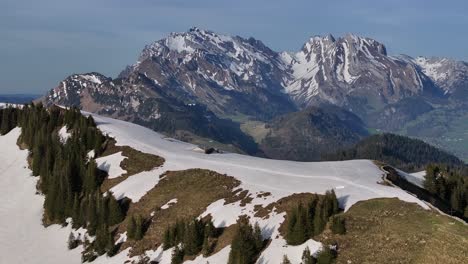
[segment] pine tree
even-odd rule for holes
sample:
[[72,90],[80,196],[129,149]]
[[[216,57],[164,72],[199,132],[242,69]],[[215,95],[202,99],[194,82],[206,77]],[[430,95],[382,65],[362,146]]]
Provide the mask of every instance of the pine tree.
[[345,224],[345,220],[343,217],[339,216],[333,216],[331,219],[331,229],[334,234],[345,234],[346,232]]
[[135,239],[137,226],[136,227],[136,222],[134,216],[131,216],[129,220],[128,219],[127,228],[127,237],[130,239]]
[[95,195],[91,194],[89,196],[88,194],[88,199],[86,212],[87,220],[87,227],[88,231],[91,235],[95,235],[96,229],[98,225],[98,219],[96,209],[96,202]]
[[202,250],[202,255],[205,257],[207,257],[213,252],[214,248],[214,243],[212,243],[211,238],[209,236],[205,236],[203,241]]
[[324,217],[324,206],[323,199],[319,199],[316,209],[313,222],[314,230],[314,235],[319,235],[323,230],[325,226]]
[[183,262],[184,255],[184,251],[180,246],[176,246],[174,249],[173,254],[172,252],[171,264],[182,264]]
[[136,240],[140,240],[142,239],[144,234],[143,225],[143,220],[141,216],[139,215],[138,214],[135,218],[135,226],[136,224],[134,239]]
[[75,248],[79,245],[79,241],[75,238],[74,234],[72,232],[69,234],[68,243],[68,249],[70,249],[70,250]]
[[228,264],[248,264],[255,263],[257,257],[262,248],[257,247],[260,243],[255,239],[254,235],[254,231],[247,218],[241,217],[237,222],[237,230],[232,242],[229,257]]
[[291,216],[290,222],[288,225],[288,232],[286,236],[286,239],[289,245],[297,245],[301,244],[306,241],[309,236],[309,232],[308,225],[309,221],[307,220],[308,216],[307,212],[301,203],[292,211]]
[[97,188],[98,184],[97,177],[97,166],[95,161],[93,160],[91,160],[88,164],[86,174],[84,184],[85,182],[85,193],[90,193],[94,192]]
[[184,247],[184,251],[186,255],[195,255],[199,253],[200,252],[203,241],[203,234],[201,229],[201,225],[198,220],[195,219],[186,224],[186,225],[183,242]]
[[174,246],[174,242],[173,244],[174,238],[174,232],[172,231],[172,227],[168,227],[165,231],[163,237],[163,249],[166,250]]
[[330,196],[332,207],[332,215],[335,214],[337,214],[339,211],[339,203],[336,195],[333,189],[330,192]]
[[0,134],[4,135],[8,132],[9,132],[10,123],[9,114],[9,108],[5,108],[7,109],[3,109],[2,114],[2,120],[0,128]]
[[73,227],[76,228],[80,227],[83,223],[82,215],[80,213],[80,201],[76,192],[74,195],[73,204],[72,215],[73,223]]
[[254,238],[255,244],[256,249],[260,249],[263,248],[263,238],[262,234],[261,229],[258,223],[255,223],[254,228],[253,234]]
[[291,262],[287,256],[288,255],[283,255],[283,259],[281,263],[282,264],[291,264]]
[[315,258],[312,255],[310,251],[309,247],[306,247],[304,251],[303,250],[302,260],[302,264],[315,264],[316,262]]
[[108,196],[108,203],[107,201],[108,211],[108,222],[110,226],[120,223],[123,219],[123,214],[121,208],[119,204],[115,198],[112,193],[108,193],[107,198]]
[[328,246],[324,246],[322,250],[317,254],[317,264],[329,264],[333,263],[334,257],[334,255],[330,248]]
[[204,233],[205,237],[213,237],[217,236],[216,228],[214,226],[212,221],[210,220],[205,224]]

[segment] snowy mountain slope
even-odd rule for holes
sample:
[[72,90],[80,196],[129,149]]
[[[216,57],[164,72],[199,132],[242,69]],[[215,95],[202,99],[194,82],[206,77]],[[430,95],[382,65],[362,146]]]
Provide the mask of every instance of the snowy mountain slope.
[[[423,116],[424,120],[438,117],[437,111],[459,112],[462,117],[467,111],[466,100],[468,96],[468,64],[443,58],[437,59],[413,58],[405,55],[395,56],[388,55],[384,44],[370,38],[349,34],[336,38],[330,35],[311,37],[298,52],[278,52],[269,48],[259,40],[227,35],[197,28],[193,28],[185,32],[175,33],[147,45],[140,54],[135,64],[128,66],[115,80],[96,73],[74,74],[61,82],[43,98],[47,105],[53,104],[78,106],[83,110],[140,124],[185,141],[197,142],[198,137],[207,142],[214,140],[224,146],[231,145],[245,153],[263,155],[251,138],[239,129],[238,124],[253,120],[268,123],[281,115],[331,103],[355,114],[369,127],[395,133],[412,134],[398,130]],[[442,146],[451,151],[461,152],[448,143],[442,141]],[[430,126],[423,124],[421,131],[431,130]]]
[[303,46],[302,50],[292,55],[282,53],[283,61],[289,65],[293,78],[286,82],[286,91],[293,97],[294,101],[300,105],[306,106],[318,101],[323,101],[340,105],[350,105],[349,98],[355,96],[363,97],[365,93],[373,97],[382,104],[395,102],[406,97],[422,94],[426,85],[426,77],[420,73],[414,65],[387,55],[386,49],[384,45],[372,39],[361,37],[352,34],[348,34],[343,37],[336,39],[331,35],[313,37]]
[[[262,254],[258,263],[273,263],[285,254],[295,263],[299,263],[302,252],[307,245],[313,252],[320,249],[320,243],[310,240],[304,244],[296,247],[286,245],[286,241],[279,234],[278,228],[284,220],[285,213],[272,212],[267,220],[255,216],[255,205],[261,205],[265,207],[269,204],[294,193],[309,192],[323,193],[327,190],[334,189],[342,206],[347,209],[357,201],[380,197],[397,197],[405,201],[417,203],[423,207],[428,208],[426,204],[402,190],[378,184],[381,179],[382,172],[373,162],[366,160],[359,160],[340,162],[323,162],[309,163],[271,160],[235,154],[204,154],[197,151],[197,146],[167,138],[151,130],[134,124],[99,116],[93,115],[99,128],[104,132],[115,138],[119,145],[127,145],[141,151],[164,157],[165,161],[163,166],[150,172],[145,172],[130,177],[110,190],[119,198],[126,196],[136,202],[159,182],[160,177],[165,171],[182,170],[193,168],[203,168],[233,176],[241,181],[241,188],[247,190],[251,193],[270,192],[270,197],[254,197],[252,201],[245,206],[241,206],[239,202],[228,204],[223,200],[217,201],[210,205],[202,216],[210,214],[213,218],[215,226],[222,227],[234,224],[239,216],[244,214],[250,216],[252,222],[258,222],[264,231],[264,238],[273,238],[272,242]],[[146,254],[150,256],[154,256],[154,260],[169,263],[170,250],[164,252],[159,248]],[[199,257],[192,263],[204,263],[211,259],[221,259],[226,260],[229,249],[225,249],[207,259]]]
[[159,85],[170,88],[171,92],[175,93],[186,100],[193,101],[207,105],[215,114],[232,114],[241,113],[254,116],[272,116],[294,110],[293,103],[283,94],[282,79],[284,66],[277,53],[265,46],[261,41],[251,38],[247,39],[237,36],[230,36],[196,28],[192,28],[188,32],[172,33],[167,37],[146,46],[141,53],[136,64],[130,67],[119,76],[125,77],[132,72],[143,74]]
[[[446,91],[459,89],[466,90],[466,81],[468,74],[466,63],[443,59],[412,58],[404,55],[397,57],[389,56],[384,45],[373,39],[350,34],[337,38],[331,35],[311,37],[300,51],[291,53],[273,51],[260,41],[253,38],[245,38],[220,34],[207,30],[193,28],[186,32],[172,33],[167,37],[147,45],[142,51],[136,63],[126,68],[115,81],[115,85],[121,81],[125,84],[121,92],[127,93],[143,88],[127,81],[139,75],[146,76],[146,83],[150,90],[164,89],[165,93],[161,96],[175,97],[186,103],[197,103],[205,105],[217,115],[232,115],[241,114],[263,119],[267,119],[321,102],[336,104],[358,111],[379,109],[384,105],[395,103],[407,97],[420,96],[440,96]],[[80,75],[72,75],[61,83],[48,97],[47,101],[75,103],[77,95],[83,96],[83,92],[89,86],[98,91],[109,79],[96,73]],[[140,97],[132,95],[132,101],[125,102],[125,106],[136,108],[143,102]],[[81,102],[86,110],[97,112],[92,106]],[[101,96],[116,96],[105,93]]]
[[[358,201],[381,197],[397,197],[402,200],[416,203],[424,208],[428,208],[425,203],[399,189],[378,184],[383,172],[370,160],[358,160],[342,162],[318,162],[312,163],[271,160],[235,154],[204,154],[197,151],[197,146],[167,138],[151,130],[134,124],[97,115],[93,115],[100,130],[116,139],[118,145],[127,145],[138,150],[163,157],[165,161],[163,166],[155,170],[131,176],[111,189],[118,198],[126,196],[136,202],[159,182],[159,176],[168,170],[183,170],[193,168],[202,168],[224,173],[241,181],[240,187],[253,194],[253,199],[244,206],[237,202],[225,204],[224,200],[214,201],[201,216],[211,215],[216,226],[221,227],[233,224],[240,215],[249,215],[252,223],[258,222],[263,231],[263,236],[273,240],[260,256],[258,263],[276,263],[285,253],[293,263],[299,263],[303,249],[308,246],[314,253],[321,248],[321,243],[310,240],[299,246],[289,246],[279,233],[279,227],[284,220],[285,214],[272,211],[267,218],[255,217],[256,205],[266,206],[293,193],[310,192],[323,193],[327,190],[334,189],[342,206],[346,209]],[[17,226],[13,230],[4,216],[1,225],[2,242],[4,237],[11,237],[7,241],[13,241],[22,248],[34,248],[34,250],[21,254],[12,249],[1,253],[9,260],[30,263],[42,258],[51,258],[47,263],[58,263],[67,258],[66,263],[79,262],[79,250],[67,251],[65,242],[70,229],[54,226],[44,229],[41,225],[42,206],[43,200],[40,196],[34,196],[36,179],[31,177],[26,163],[27,151],[20,151],[15,144],[21,130],[15,129],[7,135],[0,138],[2,157],[7,157],[0,161],[0,165],[2,186],[13,186],[7,190],[0,192],[0,199],[13,202],[0,205],[0,215],[18,215],[17,219],[26,219],[17,222]],[[208,258],[198,257],[192,263],[225,263],[229,252],[229,245],[222,250]],[[171,249],[163,251],[161,247],[145,252],[148,257],[161,263],[170,263]],[[104,256],[97,259],[95,263],[123,263],[126,259],[130,249],[126,249],[114,257],[110,258]],[[19,217],[22,211],[33,214],[29,217]],[[270,196],[262,197],[256,194],[270,192]],[[18,232],[24,235],[17,239]],[[41,243],[45,240],[50,239],[49,243]],[[48,251],[50,246],[54,251]],[[30,180],[28,184],[23,183]]]
[[463,89],[466,94],[466,87],[468,87],[468,63],[462,61],[458,61],[446,58],[440,58],[434,57],[430,58],[422,57],[415,58],[411,58],[412,61],[421,68],[422,72],[432,79],[435,83],[445,91],[445,93],[450,95],[457,92],[462,92]]
[[224,144],[229,144],[246,152],[252,154],[256,152],[255,145],[252,139],[242,133],[238,125],[229,120],[219,118],[204,105],[193,103],[187,103],[174,96],[171,91],[163,88],[155,83],[143,74],[135,72],[126,78],[113,80],[96,73],[78,74],[70,76],[47,94],[43,99],[46,105],[56,104],[66,106],[77,106],[84,110],[141,124],[172,136],[181,135],[180,138],[189,137],[193,135],[203,138],[208,138]]
[[[373,162],[366,160],[360,160],[337,162],[299,162],[274,160],[229,153],[208,155],[195,151],[197,146],[175,140],[169,139],[149,129],[131,123],[99,116],[93,115],[100,129],[117,140],[118,145],[127,145],[140,151],[157,155],[163,157],[166,161],[164,165],[158,169],[158,174],[168,170],[180,170],[192,168],[198,168],[207,169],[233,176],[239,179],[242,183],[242,187],[253,192],[258,191],[269,192],[273,194],[274,199],[279,199],[292,193],[309,192],[323,193],[330,189],[336,189],[337,194],[341,199],[341,205],[348,209],[356,201],[380,197],[398,197],[406,201],[419,203],[422,207],[426,205],[412,196],[400,190],[377,184],[383,173]],[[136,187],[148,190],[158,182],[159,177],[155,175],[146,177],[132,176],[113,188],[117,196],[124,195]],[[128,198],[138,200],[140,196],[128,194]]]
[[46,228],[42,227],[43,206],[44,200],[43,196],[35,194],[36,190],[37,178],[31,176],[31,172],[27,167],[27,161],[28,151],[19,149],[16,143],[21,131],[18,127],[4,136],[0,136],[0,198],[1,202],[0,207],[0,252],[1,256],[0,263],[48,263],[52,264],[73,263],[80,263],[81,253],[80,248],[70,251],[67,249],[66,240],[70,231],[69,227],[63,228],[57,225],[53,225]]

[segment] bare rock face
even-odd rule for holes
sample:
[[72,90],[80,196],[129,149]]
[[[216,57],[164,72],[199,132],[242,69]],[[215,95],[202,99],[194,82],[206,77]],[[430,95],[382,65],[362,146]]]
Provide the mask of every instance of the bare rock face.
[[367,106],[366,111],[382,108],[386,104],[395,103],[404,98],[424,94],[427,87],[432,85],[428,77],[423,74],[414,63],[394,57],[388,56],[384,45],[372,39],[359,37],[349,34],[337,39],[330,35],[325,37],[313,37],[304,45],[302,50],[294,54],[282,53],[283,61],[288,65],[291,75],[286,83],[286,91],[299,106],[309,106],[319,102],[326,102],[346,107],[359,112],[359,107]]
[[207,105],[215,114],[228,115],[241,113],[247,115],[270,118],[276,115],[296,110],[294,103],[283,92],[282,80],[284,73],[284,66],[277,53],[271,50],[261,42],[252,38],[247,39],[223,35],[208,31],[192,28],[189,32],[181,33],[173,33],[165,39],[153,43],[145,47],[136,64],[130,67],[126,72],[138,72],[153,80],[156,84],[166,87],[179,97]]
[[416,59],[405,57],[409,60],[416,64],[423,73],[427,76],[439,87],[443,90],[445,94],[456,100],[459,99],[466,99],[468,95],[468,63],[466,62],[459,61],[443,58],[431,57],[433,58],[417,57]]

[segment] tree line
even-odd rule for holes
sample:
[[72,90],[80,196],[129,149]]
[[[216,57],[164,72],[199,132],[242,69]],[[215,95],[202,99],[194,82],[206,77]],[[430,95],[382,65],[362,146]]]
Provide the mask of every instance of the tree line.
[[185,256],[195,256],[201,253],[204,257],[210,255],[213,251],[218,237],[221,233],[220,229],[215,228],[211,220],[200,220],[196,218],[188,220],[177,220],[175,224],[169,226],[164,233],[162,246],[164,250],[174,247],[171,263],[175,264],[182,263]]
[[[30,104],[20,108],[9,108],[0,110],[0,131],[3,135],[16,126],[20,126],[22,132],[18,142],[28,148],[30,153],[30,163],[33,175],[39,177],[38,186],[39,191],[45,195],[44,210],[44,224],[66,224],[66,218],[72,218],[73,228],[87,228],[89,235],[96,237],[92,243],[86,243],[83,255],[83,261],[93,260],[98,255],[115,251],[113,237],[111,232],[113,226],[121,222],[125,216],[125,211],[120,204],[111,193],[104,194],[99,190],[106,174],[98,169],[95,160],[88,157],[89,151],[94,151],[97,157],[105,148],[106,137],[98,129],[92,117],[84,117],[77,108],[63,109],[56,107],[45,108],[42,104]],[[58,132],[64,126],[72,133],[66,142],[62,142]],[[80,241],[68,241],[72,246]]]
[[403,170],[412,172],[424,169],[429,163],[442,163],[459,166],[464,164],[460,159],[448,153],[419,140],[393,134],[386,133],[384,134],[373,135],[362,140],[353,147],[322,155],[322,160],[338,160],[367,159],[378,160],[399,168]]
[[452,166],[445,164],[431,164],[426,167],[426,175],[423,184],[425,189],[437,196],[449,204],[454,213],[451,214],[456,214],[462,216],[466,219],[468,219],[468,167],[464,166]]
[[[320,235],[325,228],[331,217],[339,213],[340,210],[337,198],[335,192],[333,190],[327,191],[324,196],[313,195],[309,202],[305,206],[301,203],[288,213],[287,231],[286,232],[285,238],[288,244],[293,245],[299,245],[303,243],[313,236]],[[344,220],[337,216],[332,218],[331,224],[331,229],[339,233],[344,233]]]

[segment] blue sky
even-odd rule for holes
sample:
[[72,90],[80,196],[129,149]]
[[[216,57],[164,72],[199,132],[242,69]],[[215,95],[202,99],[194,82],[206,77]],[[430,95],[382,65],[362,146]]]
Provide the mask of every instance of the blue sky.
[[325,0],[319,1],[303,0],[248,0],[225,1],[219,0],[72,0],[0,0],[0,93],[43,93],[56,85],[69,74],[96,71],[114,78],[126,65],[134,63],[144,45],[161,38],[174,31],[185,31],[194,26],[219,32],[247,37],[252,36],[262,41],[275,50],[298,50],[310,36],[332,33],[335,37],[350,32],[374,38],[385,44],[390,54],[407,54],[413,56],[443,56],[468,61],[468,1],[460,0],[447,1],[415,0]]

